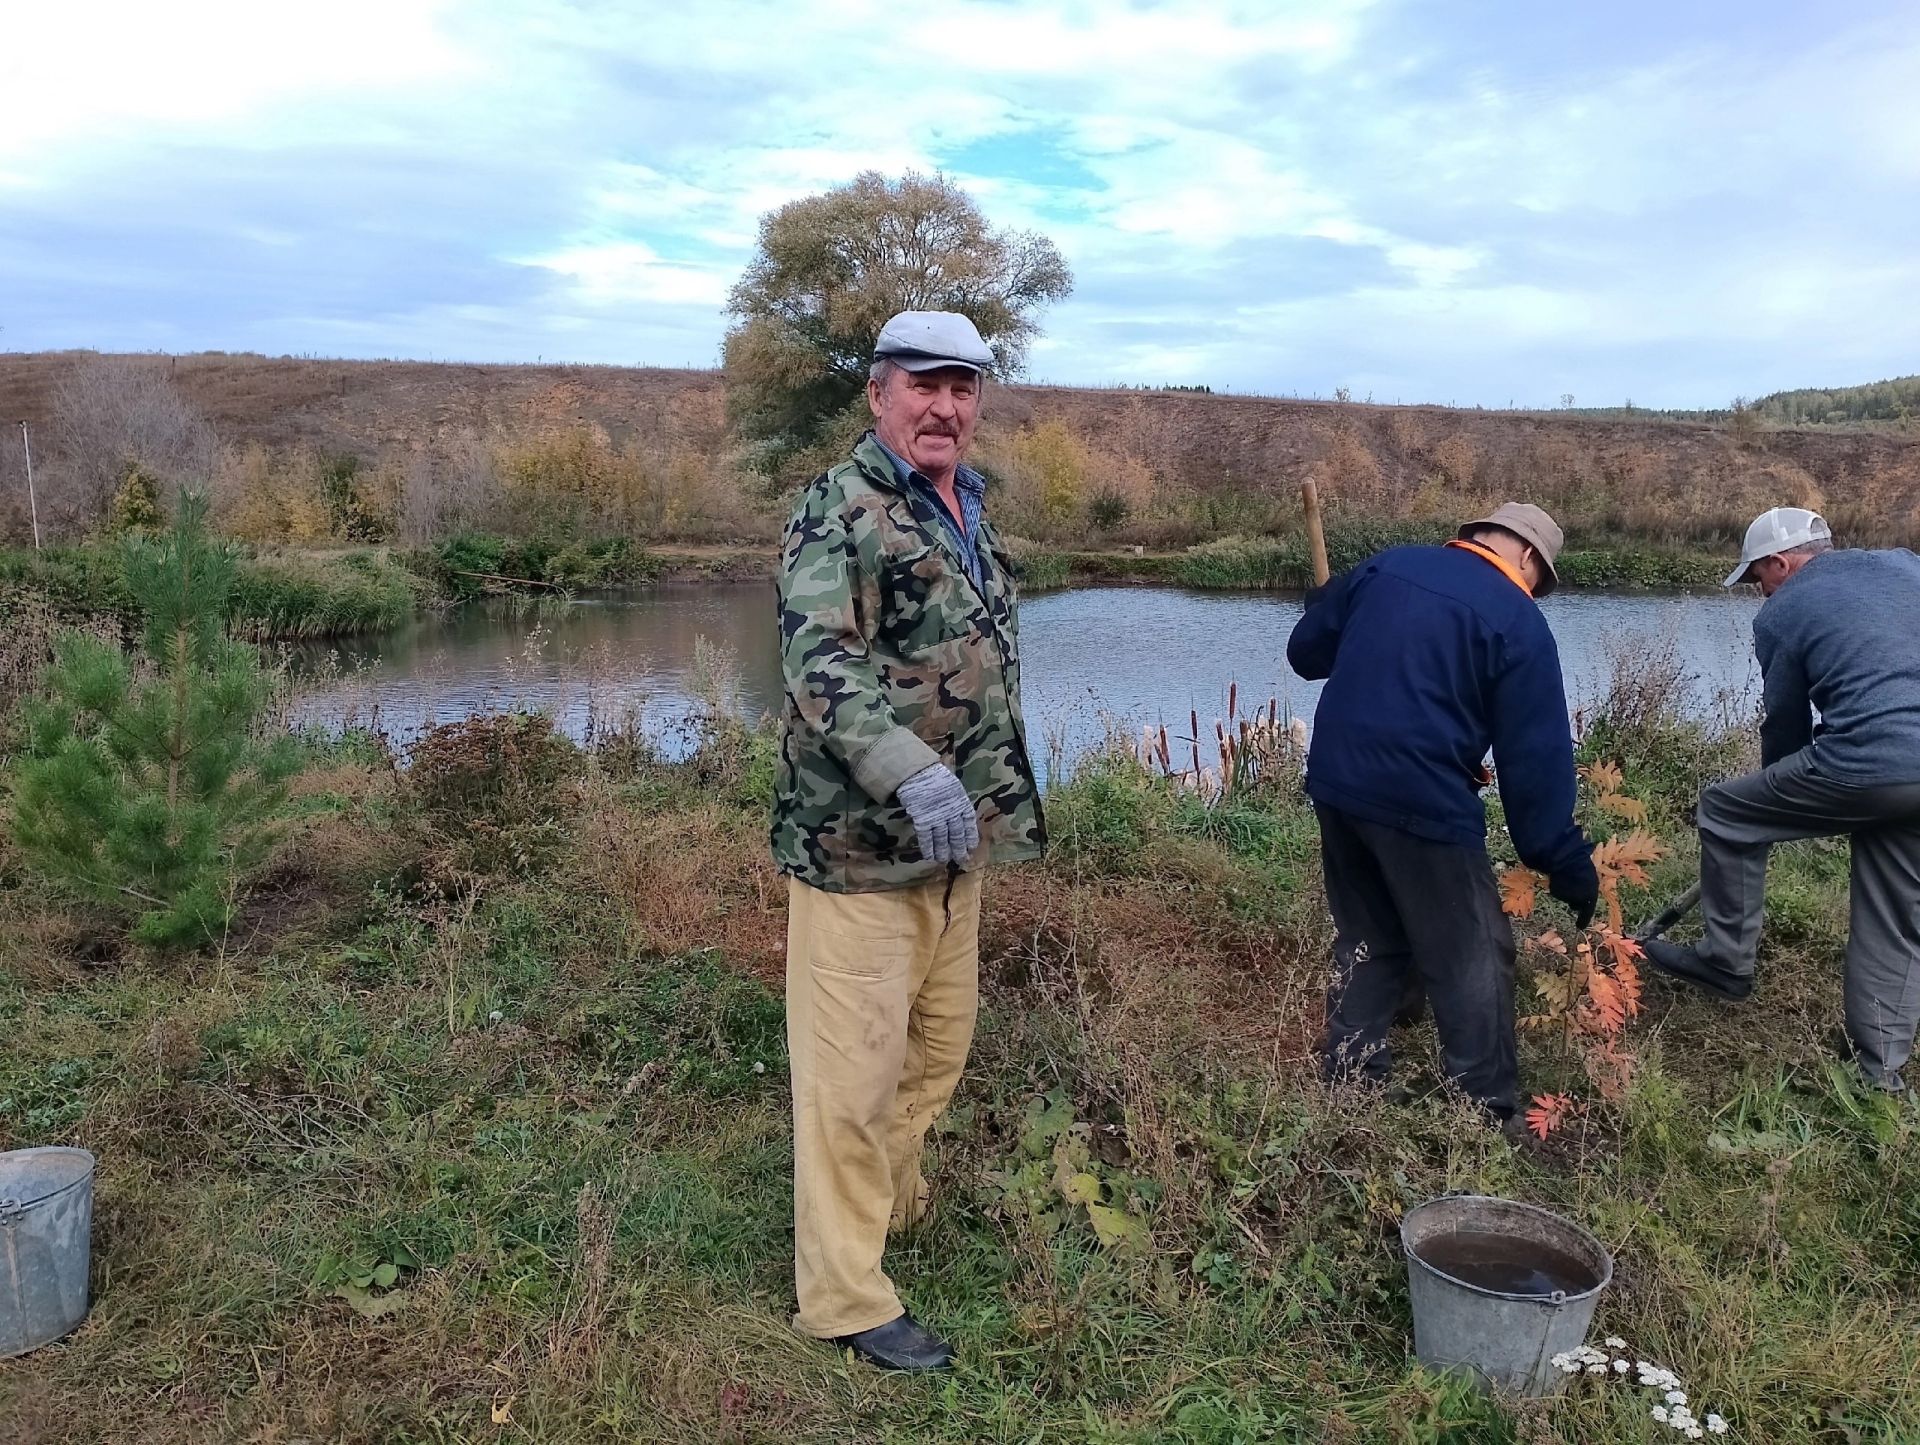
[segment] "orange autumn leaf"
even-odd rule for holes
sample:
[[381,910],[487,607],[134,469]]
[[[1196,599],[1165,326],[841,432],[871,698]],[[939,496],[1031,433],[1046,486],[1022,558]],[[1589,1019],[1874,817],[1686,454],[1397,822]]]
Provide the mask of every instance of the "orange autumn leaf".
[[1623,818],[1632,823],[1644,824],[1647,817],[1647,806],[1639,800],[1620,793],[1607,793],[1598,798],[1598,805],[1602,810]]
[[1627,1000],[1618,981],[1605,971],[1595,970],[1587,980],[1587,999],[1597,1031],[1612,1035],[1624,1028],[1629,1009]]
[[1560,1126],[1574,1109],[1574,1101],[1571,1096],[1563,1094],[1534,1095],[1533,1106],[1527,1112],[1525,1117],[1528,1128],[1541,1140],[1545,1140],[1554,1128]]
[[1610,953],[1616,972],[1622,969],[1633,969],[1638,960],[1644,957],[1644,948],[1639,942],[1623,934],[1608,932],[1603,939],[1603,947]]
[[1582,776],[1603,795],[1618,793],[1624,781],[1622,770],[1618,764],[1610,761],[1600,761],[1583,767],[1579,770]]
[[1603,880],[1614,879],[1626,881],[1644,887],[1650,882],[1644,866],[1663,856],[1665,850],[1657,840],[1643,830],[1635,830],[1597,845],[1593,851],[1593,861]]
[[1510,916],[1523,919],[1531,916],[1535,909],[1539,875],[1524,867],[1516,866],[1503,870],[1499,879],[1503,911]]

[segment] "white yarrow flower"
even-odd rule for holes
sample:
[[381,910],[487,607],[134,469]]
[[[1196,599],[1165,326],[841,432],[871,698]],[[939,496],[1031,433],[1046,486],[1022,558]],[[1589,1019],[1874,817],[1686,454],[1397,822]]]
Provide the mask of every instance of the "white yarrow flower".
[[1668,1405],[1685,1405],[1689,1402],[1685,1392],[1676,1388],[1668,1391],[1665,1397]]
[[1616,1336],[1610,1336],[1605,1339],[1605,1346],[1610,1349],[1624,1349],[1627,1345],[1623,1338]]
[[1615,1360],[1612,1367],[1615,1373],[1623,1375],[1628,1372],[1630,1367],[1628,1362],[1624,1360]]
[[1710,1412],[1706,1418],[1706,1429],[1710,1432],[1716,1434],[1726,1434],[1729,1428],[1728,1422],[1718,1414]]
[[1663,1406],[1654,1406],[1652,1409],[1652,1417],[1655,1421],[1663,1424],[1668,1422],[1669,1416],[1668,1410]]
[[1593,1375],[1603,1375],[1607,1373],[1607,1367],[1603,1364],[1595,1363],[1586,1366],[1586,1373]]

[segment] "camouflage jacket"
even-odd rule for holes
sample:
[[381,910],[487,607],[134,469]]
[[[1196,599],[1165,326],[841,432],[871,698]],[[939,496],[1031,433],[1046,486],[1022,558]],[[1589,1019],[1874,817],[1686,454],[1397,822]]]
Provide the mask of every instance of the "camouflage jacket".
[[953,768],[977,807],[982,842],[964,867],[1038,857],[1044,848],[1044,820],[1021,715],[1015,590],[1008,555],[983,517],[978,535],[981,584],[973,584],[934,500],[905,487],[870,433],[845,461],[819,478],[803,494],[785,533],[778,586],[785,711],[771,838],[778,869],[828,892],[873,892],[909,886],[941,875],[945,867],[922,857],[911,821],[894,796],[900,783],[936,761]]

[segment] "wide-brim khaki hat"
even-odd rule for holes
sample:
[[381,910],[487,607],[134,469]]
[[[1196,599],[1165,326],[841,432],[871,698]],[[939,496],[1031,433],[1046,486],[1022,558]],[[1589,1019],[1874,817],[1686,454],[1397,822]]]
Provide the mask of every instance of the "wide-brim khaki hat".
[[1491,526],[1500,528],[1514,534],[1533,547],[1541,559],[1545,577],[1533,596],[1543,599],[1558,587],[1557,558],[1564,545],[1564,535],[1561,528],[1545,510],[1535,505],[1510,502],[1502,505],[1488,516],[1463,524],[1456,535],[1463,539],[1480,528]]

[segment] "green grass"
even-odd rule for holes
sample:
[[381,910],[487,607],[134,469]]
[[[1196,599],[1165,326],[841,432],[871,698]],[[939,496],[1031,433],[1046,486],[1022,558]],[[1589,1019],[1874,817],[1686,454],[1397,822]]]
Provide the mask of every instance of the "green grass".
[[[243,552],[230,609],[230,624],[235,634],[259,642],[320,639],[391,632],[430,603],[461,603],[484,598],[531,598],[646,582],[658,574],[654,559],[621,537],[577,541],[513,540],[475,534],[447,540],[434,548],[399,554],[370,549],[345,553]],[[137,625],[136,609],[125,586],[118,549],[108,544],[57,547],[38,553],[24,549],[0,549],[0,586],[38,593],[65,619],[116,616],[128,627]]]
[[[913,1308],[956,1340],[962,1368],[934,1381],[873,1375],[791,1332],[790,1131],[777,956],[781,891],[763,861],[765,740],[725,731],[706,760],[668,767],[631,748],[595,771],[550,868],[487,880],[476,896],[437,891],[407,794],[370,740],[316,741],[285,840],[225,950],[182,962],[71,963],[79,925],[2,854],[0,904],[17,923],[0,942],[0,1145],[71,1140],[99,1152],[93,1317],[70,1341],[0,1365],[0,1417],[45,1441],[268,1439],[651,1441],[1524,1442],[1661,1441],[1640,1390],[1584,1379],[1560,1402],[1512,1411],[1415,1369],[1395,1222],[1407,1206],[1450,1188],[1488,1190],[1561,1208],[1610,1242],[1620,1266],[1595,1325],[1685,1376],[1695,1404],[1730,1416],[1736,1442],[1920,1439],[1920,1109],[1863,1093],[1818,1044],[1837,1011],[1844,854],[1814,845],[1779,851],[1759,999],[1737,1011],[1653,984],[1630,1039],[1643,1061],[1632,1095],[1541,1152],[1516,1151],[1439,1090],[1405,1103],[1325,1092],[1310,1069],[1325,939],[1314,824],[1294,785],[1208,808],[1121,762],[1085,767],[1049,804],[1058,843],[1047,865],[997,877],[987,892],[983,1012],[966,1081],[931,1150],[936,1213],[890,1249],[887,1266]],[[1145,1234],[1111,1247],[1051,1182],[1064,1151]],[[1522,1067],[1536,1088],[1567,1080],[1555,1044],[1528,1033]],[[1628,788],[1671,819],[1690,775],[1634,778]],[[1686,878],[1685,839],[1662,823],[1680,849],[1635,906]],[[1407,1037],[1404,1076],[1433,1076],[1432,1036]]]
[[[242,555],[229,612],[234,633],[258,641],[329,638],[389,631],[411,617],[426,594],[419,580],[378,553],[370,551],[323,557],[294,554]],[[39,593],[63,616],[77,619],[105,614],[117,617],[129,628],[138,625],[137,609],[125,585],[119,550],[109,545],[53,548],[41,553],[18,549],[0,551],[0,582]]]
[[518,593],[553,591],[565,592],[632,585],[651,580],[660,571],[657,561],[623,536],[577,539],[547,538],[511,538],[483,533],[466,533],[406,554],[407,565],[431,581],[441,594],[456,601]]
[[[1021,557],[1023,585],[1032,590],[1102,583],[1151,583],[1217,590],[1304,590],[1311,585],[1311,561],[1303,534],[1277,535],[1230,535],[1174,553],[1090,552],[1038,549]],[[1557,569],[1564,586],[1576,588],[1674,588],[1719,586],[1729,565],[1724,557],[1646,547],[1575,547],[1561,554]],[[1338,525],[1328,530],[1329,567],[1336,574],[1350,569],[1387,546],[1442,543],[1451,535],[1450,530],[1418,522]]]

